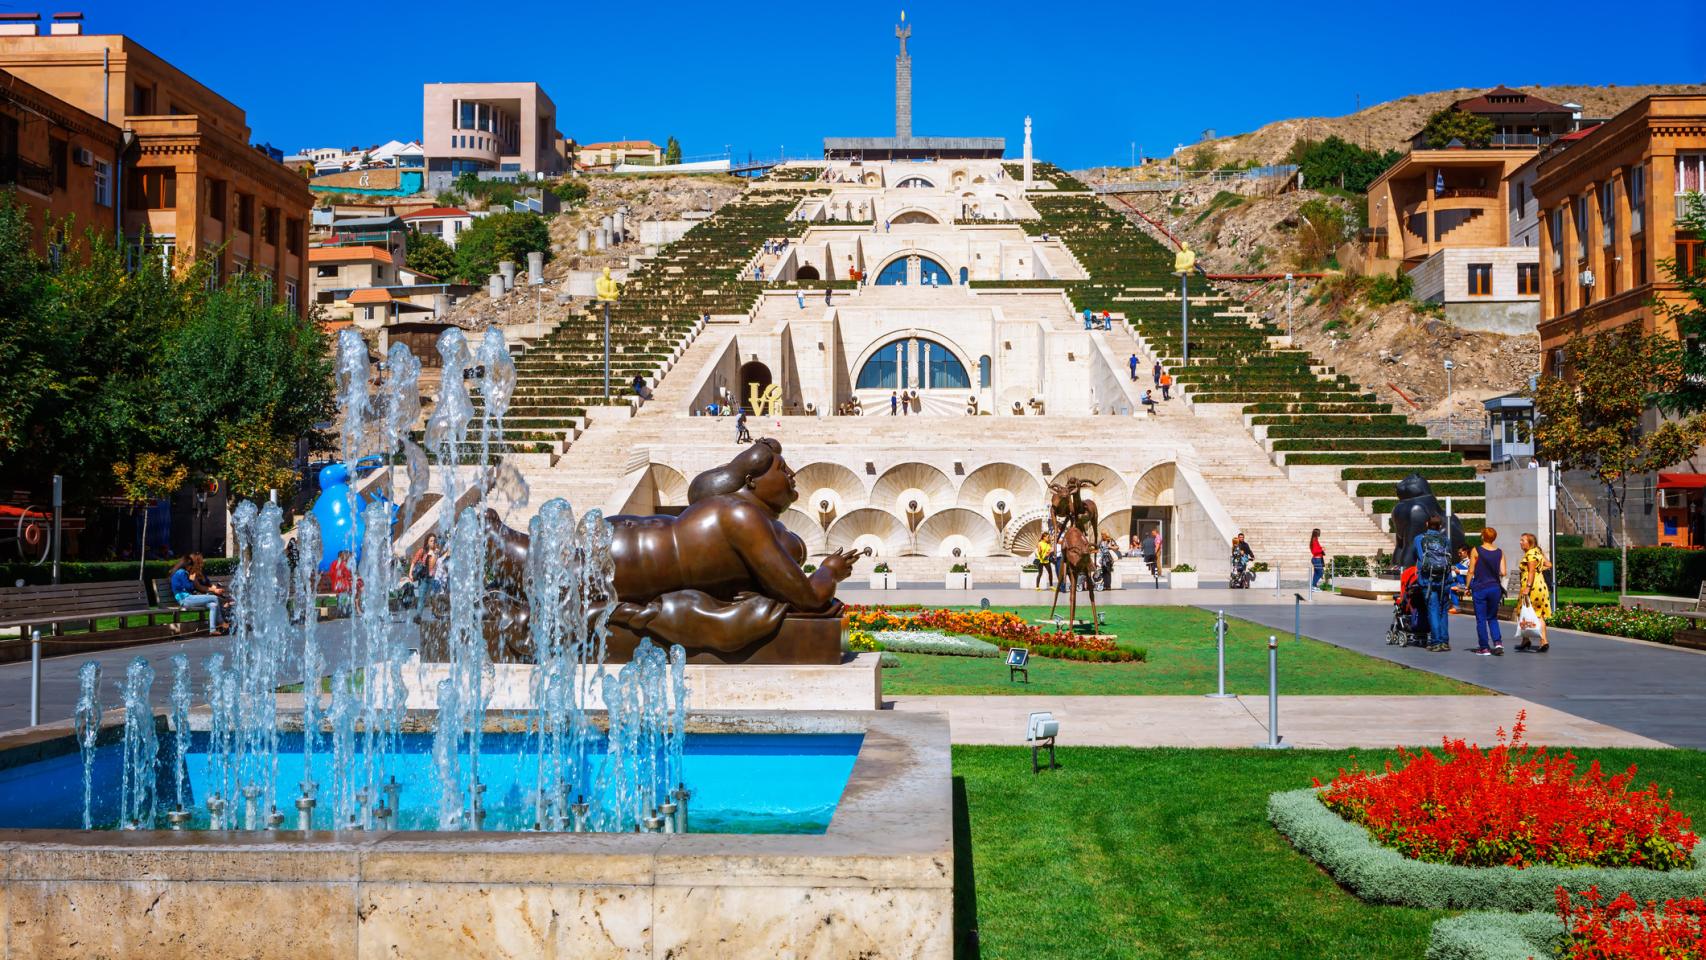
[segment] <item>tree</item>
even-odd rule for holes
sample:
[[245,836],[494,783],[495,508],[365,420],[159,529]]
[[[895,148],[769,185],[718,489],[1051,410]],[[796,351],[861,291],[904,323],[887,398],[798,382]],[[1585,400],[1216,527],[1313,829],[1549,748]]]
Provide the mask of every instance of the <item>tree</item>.
[[113,465],[113,471],[124,498],[142,508],[141,543],[138,553],[138,579],[143,579],[146,559],[148,508],[154,501],[170,495],[182,485],[188,476],[188,470],[176,462],[170,454],[144,453],[138,455],[133,463],[118,462]]
[[572,176],[566,176],[551,187],[553,193],[565,204],[571,206],[584,201],[590,194],[590,189],[583,179]]
[[527,252],[542,251],[550,259],[550,235],[543,218],[530,212],[500,212],[476,219],[473,224],[459,235],[456,251],[458,274],[465,282],[480,283],[497,271],[497,264],[504,259],[525,264]]
[[670,136],[667,141],[663,156],[663,164],[677,164],[681,163],[682,153],[681,145],[675,136]]
[[1218,161],[1218,152],[1213,145],[1203,145],[1192,152],[1188,167],[1191,171],[1207,171],[1215,169]]
[[1432,115],[1424,126],[1423,139],[1429,149],[1440,149],[1457,140],[1470,147],[1486,147],[1496,132],[1493,122],[1485,117],[1448,107]]
[[1683,379],[1683,348],[1670,337],[1645,334],[1634,324],[1574,341],[1569,345],[1569,376],[1557,375],[1541,378],[1533,394],[1537,415],[1536,440],[1543,454],[1566,468],[1591,470],[1606,486],[1618,514],[1623,588],[1627,592],[1627,517],[1625,507],[1630,477],[1666,469],[1691,457],[1706,440],[1706,415],[1661,421],[1655,429],[1645,429],[1643,423],[1653,398],[1677,389]]
[[438,279],[448,281],[456,275],[456,255],[454,249],[436,234],[429,234],[411,229],[407,235],[406,250],[406,265],[409,269],[421,272]]
[[[1677,338],[1688,347],[1681,353],[1681,376],[1676,382],[1654,396],[1654,403],[1662,411],[1673,416],[1684,416],[1706,411],[1706,268],[1690,272],[1673,257],[1659,260],[1660,268],[1684,297],[1679,301],[1657,301],[1657,310],[1675,324]],[[1687,195],[1688,210],[1676,223],[1678,231],[1691,231],[1697,236],[1706,234],[1706,195],[1696,192]]]
[[1298,165],[1303,177],[1303,186],[1311,188],[1334,186],[1359,193],[1366,193],[1370,184],[1402,157],[1397,150],[1382,152],[1366,149],[1334,135],[1320,141],[1298,141],[1287,156],[1286,162]]
[[1327,198],[1317,197],[1306,201],[1298,207],[1299,224],[1295,236],[1297,264],[1305,270],[1331,265],[1335,260],[1337,249],[1350,237],[1350,219],[1342,205]]

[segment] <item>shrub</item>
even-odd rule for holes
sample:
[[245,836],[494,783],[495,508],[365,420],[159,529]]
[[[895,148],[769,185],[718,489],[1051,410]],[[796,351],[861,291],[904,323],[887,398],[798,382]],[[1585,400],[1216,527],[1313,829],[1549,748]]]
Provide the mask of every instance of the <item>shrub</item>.
[[1314,198],[1302,203],[1298,209],[1299,223],[1295,239],[1297,263],[1303,268],[1310,269],[1325,266],[1333,261],[1338,248],[1350,235],[1349,220],[1343,206],[1326,199]]
[[892,572],[890,565],[886,562],[878,562],[873,568],[873,573],[887,573]]
[[499,212],[477,219],[457,237],[456,258],[458,275],[466,282],[480,283],[497,270],[497,263],[506,259],[525,266],[528,252],[543,251],[550,260],[550,237],[545,221],[538,214],[519,212]]
[[848,636],[847,649],[853,652],[868,652],[879,651],[881,647],[873,635],[867,631],[851,631]]
[[[1699,585],[1706,576],[1706,551],[1687,550],[1671,547],[1641,547],[1628,550],[1629,572],[1628,591],[1632,593],[1652,593],[1677,596],[1692,597],[1697,594]],[[1566,548],[1560,543],[1555,560],[1558,582],[1561,586],[1590,587],[1595,585],[1595,563],[1601,560],[1617,561],[1618,550],[1599,548]]]
[[1377,306],[1395,303],[1410,299],[1413,294],[1413,280],[1408,273],[1401,271],[1391,275],[1381,275],[1365,278],[1365,295],[1368,302]]
[[1460,140],[1465,145],[1471,147],[1486,147],[1497,130],[1491,118],[1458,110],[1453,106],[1448,106],[1429,117],[1421,134],[1428,148],[1439,149],[1446,147],[1454,140]]
[[1188,564],[1182,563],[1180,564],[1176,564],[1170,568],[1172,572],[1185,573],[1189,573],[1196,572],[1195,568]]
[[1086,662],[1128,662],[1147,661],[1147,652],[1145,648],[1135,648],[1117,647],[1111,650],[1089,650],[1073,647],[1043,644],[1030,648],[1032,654],[1038,657]]
[[1588,605],[1563,604],[1556,609],[1551,624],[1561,628],[1664,643],[1673,643],[1676,632],[1689,626],[1689,619],[1649,610],[1636,610],[1624,608],[1614,603]]
[[1543,912],[1511,913],[1475,911],[1436,921],[1431,930],[1426,960],[1532,960],[1537,957],[1554,957],[1553,944],[1562,937],[1557,915]]
[[564,204],[572,206],[585,200],[590,194],[590,188],[583,180],[573,177],[566,177],[550,187],[552,191]]
[[895,669],[902,667],[902,662],[898,655],[888,652],[884,652],[880,654],[879,663],[879,669]]
[[1706,958],[1706,898],[1668,899],[1661,905],[1653,901],[1641,903],[1625,892],[1607,901],[1595,886],[1573,896],[1564,886],[1557,890],[1558,913],[1566,932],[1557,956],[1566,960],[1604,960],[1662,958]]
[[1484,751],[1459,739],[1443,741],[1444,760],[1430,750],[1413,753],[1401,749],[1402,765],[1387,762],[1383,776],[1358,768],[1342,770],[1322,794],[1321,803],[1347,820],[1364,826],[1380,842],[1417,861],[1468,866],[1640,867],[1662,871],[1690,866],[1696,839],[1687,816],[1674,810],[1654,784],[1639,790],[1630,789],[1636,768],[1607,777],[1595,762],[1578,775],[1573,754],[1552,755],[1522,742],[1526,716],[1520,712],[1508,742],[1500,729],[1498,745]]
[[[135,561],[116,561],[112,562],[60,562],[60,582],[67,584],[136,580],[138,566]],[[45,585],[51,583],[52,571],[51,564],[36,565],[27,563],[13,562],[0,564],[0,586],[11,587],[20,579],[27,585]],[[208,576],[226,576],[233,573],[236,565],[235,558],[208,557],[205,562]],[[147,580],[168,578],[175,560],[149,560],[144,566],[144,575]]]
[[969,573],[969,566],[964,563],[955,563],[950,568],[950,573]]

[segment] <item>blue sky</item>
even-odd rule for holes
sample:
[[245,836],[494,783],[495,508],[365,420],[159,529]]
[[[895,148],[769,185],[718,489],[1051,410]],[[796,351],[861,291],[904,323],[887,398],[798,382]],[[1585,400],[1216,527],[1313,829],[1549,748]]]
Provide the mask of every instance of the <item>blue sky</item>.
[[[708,154],[815,155],[825,135],[892,135],[894,27],[900,9],[863,2],[751,4],[678,3],[462,2],[371,0],[328,4],[130,0],[83,0],[89,33],[125,32],[247,110],[254,137],[285,149],[374,143],[419,136],[422,82],[538,80],[558,105],[561,131],[581,141],[680,138],[687,156]],[[1038,155],[1070,167],[1128,161],[1133,141],[1152,155],[1195,140],[1206,127],[1226,136],[1286,117],[1340,115],[1374,102],[1438,89],[1506,84],[1701,82],[1706,73],[1706,2],[1667,0],[1638,14],[1583,0],[1516,4],[1252,3],[1178,4],[937,1],[906,6],[913,32],[914,133],[921,135],[1000,135],[1018,155],[1024,114],[1033,116]],[[53,10],[24,0],[0,0],[0,11]]]

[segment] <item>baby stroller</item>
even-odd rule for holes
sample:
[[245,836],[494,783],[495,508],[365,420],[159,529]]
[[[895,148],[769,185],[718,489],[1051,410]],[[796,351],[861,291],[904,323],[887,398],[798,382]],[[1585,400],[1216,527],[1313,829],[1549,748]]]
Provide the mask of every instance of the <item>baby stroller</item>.
[[1429,628],[1425,621],[1426,596],[1414,566],[1405,569],[1400,580],[1400,589],[1394,597],[1394,616],[1388,632],[1387,641],[1388,645],[1407,646],[1426,646],[1429,641]]
[[1228,589],[1248,589],[1254,580],[1254,575],[1249,569],[1250,561],[1247,555],[1240,551],[1234,551],[1230,559],[1231,567],[1228,583]]

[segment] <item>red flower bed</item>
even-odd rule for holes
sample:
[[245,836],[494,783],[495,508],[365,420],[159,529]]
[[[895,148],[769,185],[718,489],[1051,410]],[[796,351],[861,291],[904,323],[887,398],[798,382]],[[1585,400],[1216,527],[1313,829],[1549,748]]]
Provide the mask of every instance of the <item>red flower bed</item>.
[[1113,654],[1122,649],[1109,638],[1086,636],[1070,633],[1047,633],[1016,614],[1008,611],[848,605],[846,611],[849,629],[870,631],[887,630],[924,630],[982,636],[1002,647],[1021,646],[1030,648],[1049,647]]
[[1508,743],[1501,728],[1497,746],[1484,750],[1460,740],[1444,740],[1442,753],[1401,751],[1401,764],[1386,763],[1383,773],[1360,769],[1342,770],[1322,794],[1323,803],[1344,818],[1368,828],[1377,840],[1416,860],[1472,866],[1636,866],[1662,870],[1689,865],[1696,840],[1688,817],[1670,808],[1670,793],[1660,794],[1656,785],[1631,790],[1635,767],[1608,777],[1595,761],[1579,774],[1573,754],[1552,755],[1522,742],[1525,716],[1520,713]]
[[1706,900],[1698,898],[1641,904],[1626,892],[1606,903],[1596,887],[1581,893],[1579,904],[1563,886],[1557,889],[1559,912],[1568,936],[1559,956],[1567,960],[1706,960]]

